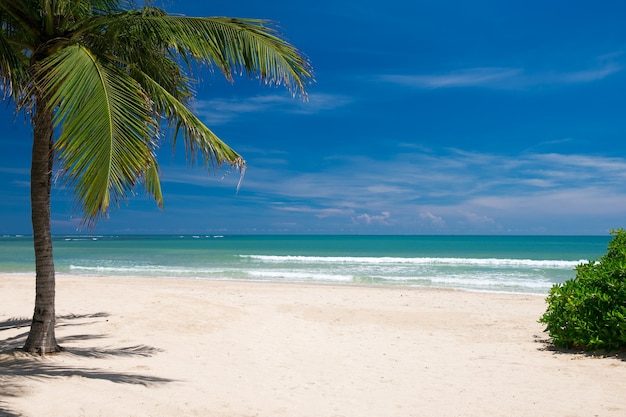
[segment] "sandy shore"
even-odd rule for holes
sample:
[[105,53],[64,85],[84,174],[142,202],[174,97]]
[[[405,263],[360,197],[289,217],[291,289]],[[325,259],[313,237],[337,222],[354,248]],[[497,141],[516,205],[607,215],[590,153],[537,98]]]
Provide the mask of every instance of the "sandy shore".
[[292,417],[359,416],[626,416],[626,365],[620,357],[603,358],[548,350],[538,317],[545,311],[544,297],[419,289],[313,286],[152,279],[59,277],[57,287],[58,339],[68,352],[36,360],[13,350],[23,344],[34,301],[34,279],[27,275],[0,275],[0,416],[219,416],[279,416]]

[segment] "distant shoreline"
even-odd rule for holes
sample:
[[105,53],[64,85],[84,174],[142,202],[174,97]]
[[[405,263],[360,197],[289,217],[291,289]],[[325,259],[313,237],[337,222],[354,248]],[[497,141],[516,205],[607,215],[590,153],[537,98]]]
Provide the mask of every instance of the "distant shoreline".
[[[606,250],[609,237],[415,236],[229,236],[222,237],[138,236],[129,235],[90,237],[62,236],[54,239],[55,266],[58,273],[85,276],[133,276],[206,279],[213,280],[292,282],[359,285],[452,288],[478,292],[547,294],[552,286],[575,277],[575,266],[601,256]],[[0,272],[31,272],[35,269],[32,238],[0,238]]]

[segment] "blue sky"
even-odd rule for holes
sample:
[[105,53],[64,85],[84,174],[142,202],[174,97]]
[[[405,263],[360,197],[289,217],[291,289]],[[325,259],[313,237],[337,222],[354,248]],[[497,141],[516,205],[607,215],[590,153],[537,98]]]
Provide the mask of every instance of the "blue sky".
[[[610,229],[626,226],[626,3],[619,1],[451,1],[326,1],[307,2],[242,0],[235,2],[171,1],[166,4],[167,10],[192,16],[227,16],[267,18],[278,22],[283,35],[311,59],[317,81],[309,86],[309,102],[294,99],[284,89],[259,85],[258,81],[239,78],[231,85],[218,74],[203,76],[194,108],[204,122],[247,159],[248,170],[237,194],[238,172],[216,172],[208,175],[204,169],[187,167],[181,148],[173,156],[169,144],[162,146],[160,158],[165,205],[164,213],[141,194],[124,203],[96,226],[95,233],[247,234],[252,233],[427,234],[607,234]],[[0,110],[2,152],[0,156],[0,234],[30,233],[29,194],[30,129],[6,107]],[[81,214],[75,212],[71,192],[58,185],[53,191],[53,233],[88,233],[78,228]]]

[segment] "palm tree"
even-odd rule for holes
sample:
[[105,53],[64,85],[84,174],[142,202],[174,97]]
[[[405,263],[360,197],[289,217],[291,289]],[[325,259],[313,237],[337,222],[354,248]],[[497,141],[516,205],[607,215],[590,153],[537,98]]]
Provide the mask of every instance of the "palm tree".
[[182,137],[189,160],[203,162],[209,170],[226,164],[243,171],[245,163],[242,157],[224,143],[190,111],[194,70],[205,68],[217,69],[230,81],[234,74],[248,73],[266,83],[286,86],[292,93],[305,95],[304,83],[312,77],[312,68],[297,49],[282,39],[271,22],[256,19],[216,18],[197,18],[169,15],[148,1],[139,9],[124,0],[1,0],[0,5],[0,87],[6,99],[11,100],[17,113],[23,111],[32,118],[33,136],[31,175],[31,207],[36,270],[36,299],[31,328],[24,347],[25,351],[41,355],[61,350],[55,338],[55,278],[50,221],[50,194],[53,173],[74,188],[78,208],[84,213],[84,225],[92,226],[114,206],[140,188],[153,197],[158,205],[163,206],[155,151],[167,132]]

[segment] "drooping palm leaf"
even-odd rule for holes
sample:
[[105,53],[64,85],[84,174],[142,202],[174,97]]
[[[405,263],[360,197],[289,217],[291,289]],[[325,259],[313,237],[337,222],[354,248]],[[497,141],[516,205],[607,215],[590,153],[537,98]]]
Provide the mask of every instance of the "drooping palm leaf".
[[36,23],[41,14],[37,7],[33,7],[32,1],[16,0],[2,0],[0,3],[0,9],[13,23],[10,29],[18,31],[13,33],[19,35],[13,40],[22,41],[27,37],[33,38],[39,34],[39,29]]
[[[61,130],[56,146],[63,169],[62,173],[75,186],[79,205],[83,208],[88,219],[95,220],[106,212],[111,202],[117,202],[127,196],[145,175],[147,170],[157,166],[154,154],[156,129],[151,108],[147,99],[137,82],[117,67],[99,61],[85,48],[77,45],[65,48],[43,61],[38,72],[40,89],[51,93],[48,98],[51,108],[56,108],[55,123]],[[160,192],[151,187],[155,199],[161,205]]]
[[106,45],[113,46],[117,58],[142,85],[153,101],[155,109],[182,134],[190,160],[200,159],[211,165],[225,163],[241,168],[245,166],[243,159],[223,142],[185,106],[191,95],[188,76],[181,72],[181,58],[190,70],[196,62],[216,66],[231,80],[234,73],[254,73],[265,82],[286,85],[293,93],[297,90],[304,94],[304,79],[311,77],[311,69],[309,64],[294,47],[278,37],[267,21],[254,19],[194,18],[171,16],[155,7],[121,14],[114,21],[108,23],[104,38],[113,40]]
[[160,177],[158,167],[155,160],[153,164],[152,162],[147,168],[144,174],[144,187],[147,192],[154,198],[160,208],[164,208],[163,198],[160,181]]
[[3,35],[0,31],[0,88],[5,96],[12,95],[17,103],[17,97],[22,79],[26,69],[19,57]]
[[0,30],[0,87],[4,96],[12,96],[17,104],[21,95],[26,78],[27,72],[27,65],[21,52],[15,39],[22,37],[17,34],[20,26],[16,26],[14,20],[11,15],[4,9],[9,5],[5,4],[0,7],[0,25],[3,30]]
[[245,168],[245,163],[242,157],[220,139],[207,127],[181,102],[174,97],[158,83],[143,74],[135,74],[154,102],[160,113],[164,115],[169,124],[174,126],[183,136],[189,160],[201,159],[206,164],[218,167],[227,162],[232,167]]
[[293,46],[279,37],[269,21],[257,19],[236,19],[220,17],[206,18],[196,18],[176,16],[170,16],[155,8],[145,8],[141,13],[137,12],[124,14],[107,28],[115,39],[136,42],[151,42],[154,48],[168,48],[179,55],[190,66],[195,59],[203,64],[216,65],[228,79],[232,79],[234,73],[256,74],[264,83],[284,85],[293,93],[297,91],[305,95],[305,80],[312,77],[312,71],[309,63]]

